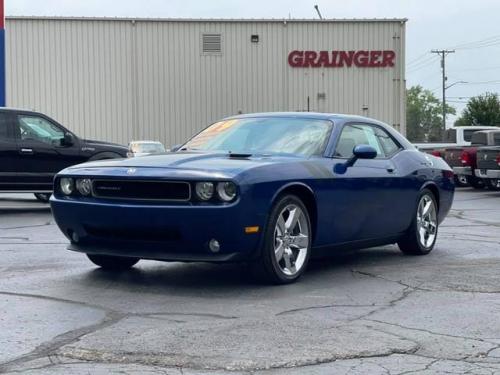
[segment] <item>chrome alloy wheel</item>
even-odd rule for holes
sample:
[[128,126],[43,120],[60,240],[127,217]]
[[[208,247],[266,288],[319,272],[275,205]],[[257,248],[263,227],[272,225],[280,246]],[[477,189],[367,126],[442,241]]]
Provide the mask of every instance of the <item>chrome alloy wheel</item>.
[[423,247],[428,248],[432,246],[435,240],[437,232],[437,212],[435,204],[432,198],[428,195],[423,195],[420,200],[418,207],[417,214],[417,222],[418,238],[420,243]]
[[304,265],[309,249],[309,229],[306,216],[300,207],[294,204],[289,204],[279,213],[274,232],[274,250],[276,262],[283,273],[288,276],[293,276],[299,272]]

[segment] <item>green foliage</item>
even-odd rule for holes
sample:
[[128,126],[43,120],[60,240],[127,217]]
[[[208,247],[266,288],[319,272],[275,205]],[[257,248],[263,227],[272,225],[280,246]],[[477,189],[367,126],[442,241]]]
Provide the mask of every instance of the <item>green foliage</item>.
[[468,102],[466,107],[463,111],[461,117],[455,122],[455,126],[472,126],[476,125],[491,126],[500,126],[500,100],[498,94],[488,92],[483,95],[472,97]]
[[[442,103],[431,91],[423,89],[420,85],[407,89],[406,103],[407,107],[406,115],[407,119],[407,138],[413,142],[437,142],[442,140]],[[455,107],[446,106],[447,114],[456,114]]]

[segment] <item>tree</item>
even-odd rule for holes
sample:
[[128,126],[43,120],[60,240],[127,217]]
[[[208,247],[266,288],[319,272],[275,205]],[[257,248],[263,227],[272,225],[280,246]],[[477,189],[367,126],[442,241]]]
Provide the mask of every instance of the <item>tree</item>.
[[472,125],[495,126],[500,126],[500,100],[498,94],[488,92],[483,95],[472,97],[468,102],[465,109],[463,110],[462,115],[455,123],[455,126],[468,126]]
[[[442,102],[430,91],[424,89],[418,85],[407,89],[407,94],[406,103],[407,109],[406,113],[407,123],[407,137],[410,141],[417,142],[430,141],[430,142],[442,140]],[[449,114],[456,114],[455,108],[447,106],[445,111]]]

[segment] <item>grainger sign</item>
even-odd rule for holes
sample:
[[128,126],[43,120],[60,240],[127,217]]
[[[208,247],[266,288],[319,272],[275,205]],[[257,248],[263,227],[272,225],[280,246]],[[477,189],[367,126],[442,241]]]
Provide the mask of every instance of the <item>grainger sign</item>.
[[294,50],[289,53],[288,58],[288,63],[291,67],[298,68],[305,68],[309,67],[316,68],[323,67],[327,68],[346,67],[378,68],[389,67],[394,67],[396,55],[393,50],[369,50],[347,51],[340,51],[336,50],[330,51],[308,51]]

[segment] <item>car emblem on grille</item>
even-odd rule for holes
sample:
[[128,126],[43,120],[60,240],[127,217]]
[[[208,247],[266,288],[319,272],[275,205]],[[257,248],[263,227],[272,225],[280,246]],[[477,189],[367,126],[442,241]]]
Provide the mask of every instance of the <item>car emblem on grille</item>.
[[486,153],[483,157],[484,160],[487,160],[488,156]]
[[130,175],[135,174],[136,172],[136,168],[130,168],[127,170],[127,174]]

